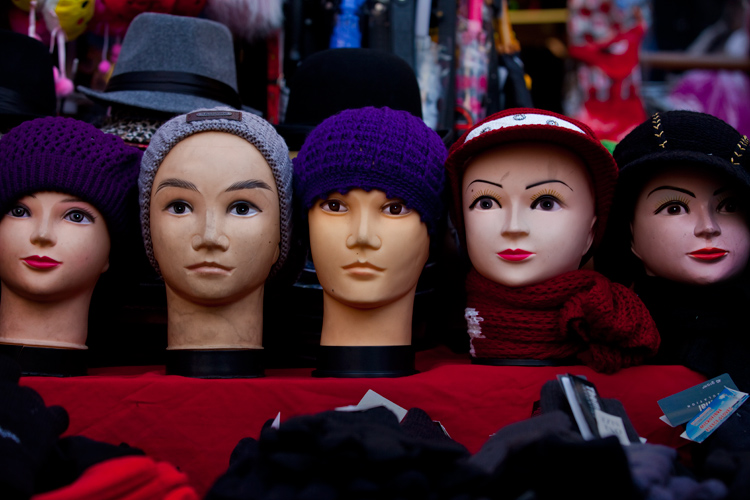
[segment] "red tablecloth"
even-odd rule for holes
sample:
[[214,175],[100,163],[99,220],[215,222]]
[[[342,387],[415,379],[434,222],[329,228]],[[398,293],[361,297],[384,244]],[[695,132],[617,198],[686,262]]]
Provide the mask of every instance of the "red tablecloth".
[[528,418],[545,382],[562,373],[581,374],[595,383],[602,397],[620,399],[639,434],[652,442],[676,447],[687,443],[679,438],[680,429],[672,429],[658,419],[661,413],[657,400],[702,382],[706,378],[681,366],[645,366],[630,368],[613,375],[604,375],[582,366],[566,367],[500,367],[471,365],[466,355],[456,355],[443,347],[417,353],[417,368],[421,373],[409,377],[390,379],[318,379],[310,376],[311,369],[266,370],[266,377],[257,379],[205,380],[165,375],[164,367],[121,367],[90,370],[89,376],[70,378],[23,377],[21,383],[37,390],[48,405],[62,405],[70,414],[70,425],[66,435],[79,435],[114,444],[123,442],[143,450],[155,459],[169,461],[187,474],[199,494],[203,495],[217,477],[227,469],[230,453],[242,437],[257,437],[264,422],[281,412],[282,421],[296,415],[313,413],[357,403],[369,388],[407,409],[419,407],[441,422],[451,436],[475,453],[492,433],[508,424]]

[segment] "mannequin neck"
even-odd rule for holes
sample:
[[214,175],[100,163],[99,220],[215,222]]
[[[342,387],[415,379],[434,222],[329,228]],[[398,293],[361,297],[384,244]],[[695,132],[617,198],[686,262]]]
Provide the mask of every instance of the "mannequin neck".
[[324,292],[324,305],[323,324],[321,338],[321,346],[384,346],[411,345],[413,309],[416,285],[411,291],[396,301],[383,306],[369,309],[357,308],[341,303]]
[[168,349],[191,349],[195,350],[212,349],[245,349],[262,348],[264,287],[260,287],[242,298],[227,304],[213,305],[197,304],[176,293],[167,284],[168,343]]
[[63,299],[49,302],[37,301],[19,295],[6,286],[5,283],[0,283],[0,342],[4,343],[57,348],[86,349],[86,342],[88,331],[88,316],[90,303],[94,286]]

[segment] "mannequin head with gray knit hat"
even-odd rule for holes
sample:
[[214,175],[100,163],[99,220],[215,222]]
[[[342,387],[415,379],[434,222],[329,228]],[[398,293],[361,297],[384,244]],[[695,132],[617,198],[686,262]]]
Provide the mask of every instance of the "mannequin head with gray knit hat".
[[285,142],[268,122],[252,114],[225,108],[215,108],[210,110],[199,110],[172,118],[157,131],[144,155],[139,181],[142,230],[147,254],[153,266],[162,276],[166,284],[168,312],[168,350],[257,349],[262,347],[262,310],[265,281],[282,267],[289,253],[291,226],[291,198],[292,168]]

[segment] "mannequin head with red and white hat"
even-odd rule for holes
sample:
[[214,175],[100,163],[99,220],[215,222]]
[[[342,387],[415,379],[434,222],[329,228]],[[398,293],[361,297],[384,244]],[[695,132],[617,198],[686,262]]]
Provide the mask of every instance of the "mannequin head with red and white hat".
[[[634,295],[624,288],[612,288],[608,280],[596,272],[580,269],[602,237],[617,178],[617,168],[611,155],[585,124],[555,113],[538,109],[518,108],[496,113],[474,126],[452,146],[446,164],[453,197],[451,216],[471,265],[466,283],[467,299],[466,319],[471,340],[471,353],[476,362],[503,359],[550,361],[567,364],[583,362],[597,370],[611,372],[638,362],[657,349],[658,335],[646,310]],[[607,348],[599,335],[607,330],[622,341],[622,349],[615,339]],[[620,314],[618,301],[626,301],[635,313],[628,318]],[[636,327],[643,333],[625,349],[625,339],[631,336]]]

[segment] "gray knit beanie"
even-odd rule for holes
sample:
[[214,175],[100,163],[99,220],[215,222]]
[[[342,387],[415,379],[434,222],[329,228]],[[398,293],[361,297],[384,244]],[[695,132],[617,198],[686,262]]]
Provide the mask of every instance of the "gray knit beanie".
[[138,182],[142,232],[147,255],[154,269],[160,273],[159,267],[154,257],[150,228],[150,206],[152,186],[158,169],[166,156],[179,142],[190,136],[201,132],[212,131],[226,132],[241,137],[257,148],[270,166],[277,186],[280,207],[280,252],[278,260],[271,270],[269,277],[274,275],[283,265],[288,256],[291,243],[292,215],[292,164],[287,146],[284,140],[267,121],[251,113],[239,111],[226,107],[219,107],[211,109],[202,109],[172,118],[161,126],[152,137],[148,148],[143,155]]

